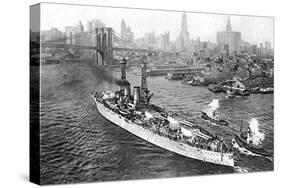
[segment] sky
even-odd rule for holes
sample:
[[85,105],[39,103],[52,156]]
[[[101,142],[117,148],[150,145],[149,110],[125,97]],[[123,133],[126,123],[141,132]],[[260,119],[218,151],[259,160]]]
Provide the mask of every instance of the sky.
[[[65,26],[72,26],[77,24],[80,19],[86,30],[87,26],[87,22],[93,19],[98,19],[104,23],[108,27],[112,27],[119,34],[121,29],[120,23],[123,18],[127,26],[130,26],[136,38],[143,37],[145,33],[154,31],[157,36],[167,31],[170,31],[170,40],[175,41],[181,29],[181,20],[183,12],[177,11],[144,10],[142,9],[130,9],[106,7],[86,6],[59,4],[53,4],[43,3],[41,9],[41,30],[47,30],[53,27],[57,28],[62,31],[65,31]],[[191,39],[197,39],[199,36],[201,41],[205,41],[216,42],[216,32],[225,30],[228,17],[230,18],[233,31],[239,31],[243,40],[255,44],[263,43],[266,41],[270,41],[273,47],[274,37],[274,19],[271,17],[228,15],[219,14],[201,13],[190,12],[186,11],[188,29]]]

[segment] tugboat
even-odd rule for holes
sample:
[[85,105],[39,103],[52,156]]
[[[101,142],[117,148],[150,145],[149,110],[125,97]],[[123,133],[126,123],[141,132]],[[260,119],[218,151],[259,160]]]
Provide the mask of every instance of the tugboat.
[[[252,132],[249,126],[248,127],[247,132],[241,132],[240,135],[234,134],[236,143],[241,147],[245,148],[246,149],[255,154],[257,154],[266,157],[270,157],[270,154],[260,145],[257,146],[252,143]],[[242,128],[242,124],[240,129],[241,130]]]
[[193,80],[190,84],[190,85],[195,86],[204,86],[204,83],[199,81],[200,80]]
[[227,121],[220,119],[213,118],[209,116],[206,112],[201,112],[201,117],[204,119],[216,124],[223,126],[228,126],[229,123]]
[[135,86],[134,89],[133,95],[130,94],[130,82],[126,80],[126,62],[124,58],[121,62],[121,80],[125,80],[125,81],[119,83],[127,83],[124,85],[120,85],[120,89],[114,92],[102,91],[93,92],[92,96],[95,102],[97,109],[102,116],[114,124],[143,139],[155,145],[180,155],[205,162],[217,164],[234,168],[233,150],[231,146],[226,143],[223,139],[209,132],[201,126],[189,120],[185,116],[173,115],[170,114],[162,108],[151,103],[150,100],[153,95],[151,94],[147,87],[146,80],[146,64],[145,59],[142,65],[141,72],[141,86]]

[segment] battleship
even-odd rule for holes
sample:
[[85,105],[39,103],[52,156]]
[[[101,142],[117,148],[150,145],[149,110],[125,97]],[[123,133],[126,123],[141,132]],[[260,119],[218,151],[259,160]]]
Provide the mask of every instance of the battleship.
[[228,145],[223,139],[211,133],[193,121],[176,113],[172,113],[167,111],[163,108],[156,105],[151,102],[151,99],[153,95],[147,88],[146,76],[146,61],[143,59],[141,70],[141,86],[134,86],[133,91],[133,95],[131,95],[131,89],[130,82],[126,80],[126,60],[124,59],[120,61],[121,73],[121,78],[116,81],[120,87],[120,89],[114,92],[101,90],[92,92],[92,96],[96,104],[97,109],[102,116],[114,124],[124,129],[142,139],[157,146],[178,154],[187,157],[205,162],[226,166],[233,168],[234,164],[233,153],[232,146]]

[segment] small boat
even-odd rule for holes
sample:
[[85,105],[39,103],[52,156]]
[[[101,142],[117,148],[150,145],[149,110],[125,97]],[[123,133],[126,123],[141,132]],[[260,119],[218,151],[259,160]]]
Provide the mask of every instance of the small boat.
[[199,81],[200,80],[192,80],[194,81],[190,82],[190,85],[195,86],[204,86],[204,83]]
[[241,133],[241,135],[240,136],[236,134],[235,135],[235,140],[237,144],[241,147],[243,147],[248,150],[255,154],[261,155],[267,157],[271,156],[270,155],[266,150],[261,147],[257,146],[254,145],[247,142],[247,136],[245,136],[245,133]]
[[250,92],[254,94],[255,94],[259,93],[260,89],[259,87],[253,87],[249,89]]
[[229,98],[235,98],[235,92],[231,90],[227,90],[226,93],[228,95],[225,95]]
[[221,86],[214,84],[210,84],[208,87],[209,90],[213,92],[223,92],[223,88]]
[[227,121],[223,120],[220,119],[220,120],[215,119],[209,116],[208,115],[208,114],[204,112],[200,112],[202,113],[201,117],[204,119],[216,124],[224,126],[228,126],[229,123]]
[[259,93],[264,94],[269,94],[273,93],[274,89],[270,87],[268,88],[260,88]]

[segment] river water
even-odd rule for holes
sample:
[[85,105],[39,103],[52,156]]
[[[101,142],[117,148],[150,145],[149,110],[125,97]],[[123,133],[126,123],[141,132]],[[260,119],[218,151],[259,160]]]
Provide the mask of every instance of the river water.
[[[95,74],[99,74],[98,70],[86,63],[64,63],[57,65],[41,65],[41,129],[40,133],[41,139],[41,149],[40,153],[41,161],[41,180],[43,184],[53,184],[116,180],[159,178],[228,173],[252,172],[273,170],[273,162],[262,157],[247,154],[235,149],[235,169],[202,162],[175,154],[153,145],[116,126],[105,119],[99,114],[90,95],[92,90],[107,89],[118,89],[118,87],[104,81]],[[219,99],[219,106],[218,111],[222,118],[230,122],[232,127],[239,130],[242,119],[244,129],[248,128],[247,124],[253,117],[259,121],[261,132],[265,133],[264,146],[269,152],[273,153],[273,95],[253,95],[231,99],[226,98],[224,93],[214,94],[205,87],[196,87],[182,84],[178,81],[169,81],[162,77],[150,77],[148,81],[148,87],[154,95],[152,102],[171,111],[180,111],[187,114],[203,126],[228,140],[232,139],[232,129],[211,125],[201,120],[200,111],[205,109],[213,99]],[[127,77],[132,86],[140,84],[139,76],[128,70]],[[120,72],[112,70],[112,74],[118,77]]]

